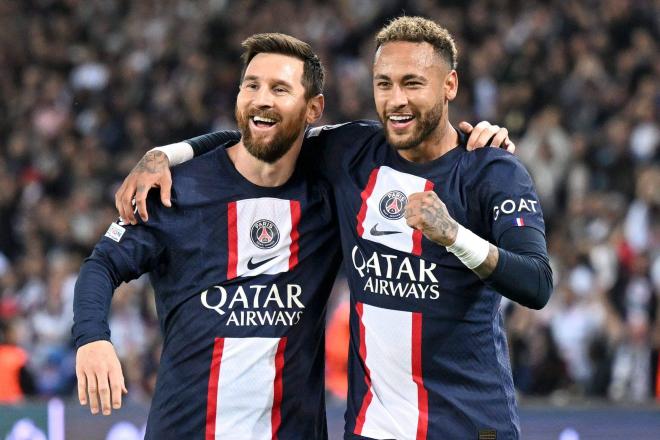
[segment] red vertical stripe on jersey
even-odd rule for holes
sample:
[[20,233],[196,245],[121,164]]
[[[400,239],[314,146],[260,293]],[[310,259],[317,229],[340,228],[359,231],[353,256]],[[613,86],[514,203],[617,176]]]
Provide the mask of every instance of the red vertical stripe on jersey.
[[298,263],[299,239],[298,225],[299,225],[301,213],[300,202],[298,201],[290,200],[291,224],[291,242],[290,249],[289,266],[289,270],[292,270]]
[[366,363],[366,352],[365,329],[362,321],[363,309],[363,303],[357,301],[356,306],[359,322],[360,338],[359,355],[365,370],[365,383],[367,387],[360,410],[357,417],[354,432],[355,434],[360,435],[364,424],[367,410],[373,398],[371,387],[370,371]]
[[428,394],[423,382],[422,359],[422,313],[412,313],[412,370],[413,380],[417,386],[418,394],[418,418],[416,440],[425,440],[427,436],[428,418]]
[[361,194],[362,204],[359,213],[357,217],[357,232],[359,237],[362,237],[364,232],[363,222],[365,218],[367,211],[367,201],[371,195],[374,189],[376,182],[379,168],[374,168],[369,177],[367,185]]
[[[423,236],[422,232],[418,230],[414,230],[412,238],[413,240],[413,244],[412,255],[420,256],[422,252],[422,245],[421,247],[422,240],[422,236]],[[423,191],[432,191],[434,186],[433,182],[427,180]]]
[[208,388],[207,401],[206,430],[205,440],[215,440],[215,428],[217,408],[217,399],[219,383],[219,378],[224,342],[224,338],[215,338],[210,371]]
[[236,202],[230,202],[228,205],[228,230],[228,254],[227,275],[227,279],[232,279],[237,277],[238,249],[237,226],[237,209]]
[[284,353],[286,346],[287,340],[286,336],[279,341],[275,358],[275,368],[274,391],[273,403],[272,407],[271,418],[272,440],[277,440],[278,436],[278,432],[281,422],[281,404],[283,392],[282,374],[284,363]]

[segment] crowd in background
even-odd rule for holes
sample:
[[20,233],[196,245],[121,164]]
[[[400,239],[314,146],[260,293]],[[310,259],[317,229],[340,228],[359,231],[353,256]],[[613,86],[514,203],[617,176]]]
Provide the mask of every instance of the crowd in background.
[[[548,246],[555,277],[555,291],[548,306],[539,312],[506,302],[505,310],[515,382],[522,396],[594,396],[619,401],[647,401],[655,397],[660,346],[660,56],[660,2],[652,0],[480,0],[470,1],[396,0],[242,1],[220,0],[24,0],[0,2],[0,311],[0,358],[0,366],[14,359],[25,391],[41,396],[73,396],[75,353],[70,336],[73,288],[79,266],[116,216],[113,194],[123,178],[147,148],[234,126],[233,113],[240,69],[240,41],[254,32],[282,31],[310,42],[327,68],[325,124],[374,117],[370,75],[375,31],[396,14],[424,15],[449,28],[459,47],[459,96],[450,106],[451,122],[486,120],[507,127],[536,183],[546,221]],[[148,279],[142,278],[115,291],[109,324],[132,398],[148,400],[153,389],[160,348],[158,322]]]

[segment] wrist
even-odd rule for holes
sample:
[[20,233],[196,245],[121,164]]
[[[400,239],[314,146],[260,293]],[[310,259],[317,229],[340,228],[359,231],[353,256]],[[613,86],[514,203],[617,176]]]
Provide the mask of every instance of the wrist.
[[490,243],[472,232],[468,229],[456,223],[456,230],[454,242],[451,245],[447,246],[447,250],[452,253],[464,264],[470,269],[473,270],[482,264],[488,256],[490,248]]
[[169,167],[174,166],[189,160],[194,157],[194,153],[191,145],[185,142],[176,143],[167,145],[154,148],[148,151],[159,151],[165,154],[169,162]]

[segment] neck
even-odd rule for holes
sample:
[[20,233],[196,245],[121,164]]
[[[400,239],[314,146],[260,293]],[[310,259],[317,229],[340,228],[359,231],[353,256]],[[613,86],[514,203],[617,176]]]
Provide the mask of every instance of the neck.
[[237,170],[245,179],[258,186],[267,187],[275,187],[280,186],[286,183],[292,175],[295,169],[296,162],[301,149],[304,133],[301,133],[287,153],[274,163],[267,163],[260,160],[251,155],[244,145],[242,140],[235,145],[227,149],[227,154]]
[[459,138],[456,129],[449,123],[448,119],[443,118],[434,131],[421,142],[420,144],[413,148],[404,150],[398,150],[398,153],[405,159],[411,162],[420,163],[428,162],[436,159],[445,154],[457,146]]

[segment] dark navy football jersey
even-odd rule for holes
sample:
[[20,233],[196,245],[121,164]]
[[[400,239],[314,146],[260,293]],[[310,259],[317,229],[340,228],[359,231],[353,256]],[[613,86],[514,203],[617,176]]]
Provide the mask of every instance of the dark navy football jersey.
[[530,176],[516,157],[500,149],[484,148],[468,153],[461,136],[461,144],[434,161],[419,164],[406,161],[387,144],[381,125],[369,122],[354,122],[312,130],[309,143],[322,147],[324,172],[332,184],[338,213],[345,268],[351,292],[349,391],[346,419],[346,438],[398,439],[474,439],[495,431],[498,440],[519,438],[519,426],[512,378],[500,306],[501,295],[488,286],[444,247],[431,242],[406,224],[404,210],[408,197],[414,192],[435,191],[455,220],[484,239],[496,244],[504,232],[511,228],[532,227],[544,233],[543,215]]
[[149,221],[136,226],[113,224],[90,258],[110,267],[118,280],[130,280],[148,271],[156,294],[156,304],[164,341],[155,394],[152,402],[146,433],[147,439],[327,439],[324,402],[323,353],[325,305],[340,261],[336,224],[329,187],[320,180],[313,160],[302,154],[291,180],[281,187],[269,188],[253,185],[237,172],[223,147],[173,169],[173,208],[164,208],[155,196],[149,199]]

